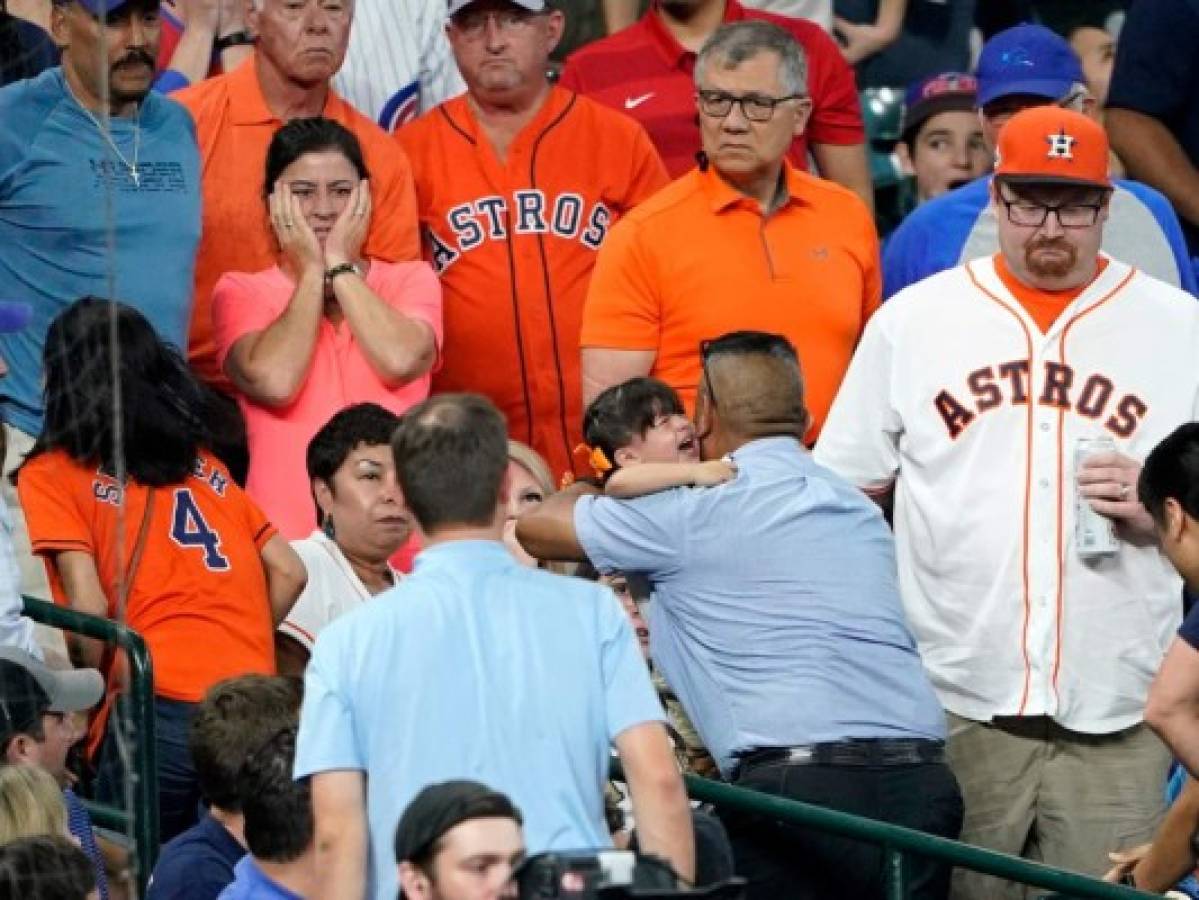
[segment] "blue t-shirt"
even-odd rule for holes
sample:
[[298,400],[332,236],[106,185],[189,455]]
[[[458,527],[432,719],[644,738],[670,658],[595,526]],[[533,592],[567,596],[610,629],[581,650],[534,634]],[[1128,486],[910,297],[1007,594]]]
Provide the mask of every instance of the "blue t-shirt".
[[[1175,0],[1162,3],[1139,2],[1131,5],[1121,30],[1107,101],[1107,106],[1131,109],[1158,120],[1171,132],[1194,166],[1199,168],[1199,55],[1195,52],[1199,39],[1199,0]],[[1183,222],[1191,253],[1199,256],[1199,225]]]
[[302,896],[279,884],[262,872],[250,856],[245,856],[234,868],[234,881],[220,893],[219,900],[305,900]]
[[142,103],[138,127],[130,117],[111,119],[112,138],[128,162],[137,158],[138,182],[68,90],[60,67],[0,89],[0,289],[5,298],[30,301],[35,311],[31,325],[19,332],[0,335],[0,354],[10,371],[0,384],[0,411],[4,419],[29,434],[40,433],[42,414],[42,354],[47,328],[54,317],[78,298],[90,294],[118,299],[140,309],[163,339],[185,351],[190,317],[195,255],[201,231],[200,163],[192,120],[182,106],[152,91]]
[[[994,255],[999,250],[997,224],[989,198],[990,175],[923,203],[907,216],[885,243],[882,256],[884,296],[888,298],[925,278],[977,258]],[[1111,257],[1195,295],[1196,279],[1177,216],[1164,195],[1139,182],[1117,180],[1111,203],[1111,213],[1104,227],[1102,250]]]
[[247,853],[228,830],[209,814],[205,813],[198,823],[175,837],[163,847],[148,886],[146,900],[215,900],[233,880],[235,866]]
[[945,739],[945,720],[902,612],[892,534],[877,506],[858,489],[820,465],[791,437],[755,439],[736,450],[737,478],[712,489],[679,488],[625,501],[599,496],[580,497],[573,521],[582,548],[599,570],[645,574],[655,588],[649,623],[652,657],[674,689],[723,773],[731,774],[737,755],[754,749],[866,738]]
[[295,766],[296,777],[338,769],[367,772],[367,796],[372,855],[371,897],[392,900],[397,891],[393,836],[401,814],[414,795],[427,784],[455,778],[472,778],[507,794],[522,812],[528,852],[611,847],[602,809],[612,740],[629,728],[664,716],[626,615],[611,591],[599,585],[518,565],[501,542],[457,541],[433,545],[416,556],[413,573],[394,588],[328,626],[319,636],[307,671]]

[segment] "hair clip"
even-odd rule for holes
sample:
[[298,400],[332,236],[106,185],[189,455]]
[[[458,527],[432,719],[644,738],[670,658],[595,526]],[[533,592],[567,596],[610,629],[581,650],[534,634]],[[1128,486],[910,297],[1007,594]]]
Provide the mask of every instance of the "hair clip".
[[598,447],[591,447],[584,443],[580,443],[574,450],[574,456],[577,461],[589,466],[597,479],[602,479],[606,473],[610,472],[614,467],[602,449]]

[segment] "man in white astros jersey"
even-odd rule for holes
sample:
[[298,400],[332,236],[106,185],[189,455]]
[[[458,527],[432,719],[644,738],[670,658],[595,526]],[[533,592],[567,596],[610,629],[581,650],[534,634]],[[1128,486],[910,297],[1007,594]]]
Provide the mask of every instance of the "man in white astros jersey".
[[[1019,112],[1001,131],[991,196],[999,226],[999,253],[935,275],[900,292],[871,319],[815,449],[817,460],[885,501],[893,497],[901,592],[922,656],[949,716],[948,758],[961,784],[966,811],[961,840],[1098,876],[1108,867],[1104,851],[1148,841],[1163,811],[1160,799],[1169,753],[1142,721],[1147,691],[1181,616],[1181,583],[1153,542],[1151,519],[1136,498],[1139,463],[1167,433],[1199,413],[1199,306],[1192,297],[1098,252],[1111,198],[1107,139],[1101,126],[1073,111],[1047,105]],[[993,879],[958,872],[953,897],[987,898],[1021,895]]]

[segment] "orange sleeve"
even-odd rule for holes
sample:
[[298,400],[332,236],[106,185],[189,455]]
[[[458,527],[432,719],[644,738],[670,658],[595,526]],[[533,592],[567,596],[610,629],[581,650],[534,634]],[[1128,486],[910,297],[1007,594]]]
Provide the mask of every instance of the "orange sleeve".
[[244,491],[231,481],[228,489],[240,503],[245,517],[249,533],[257,550],[261,550],[272,537],[278,533],[275,527],[251,498]]
[[643,127],[637,122],[631,156],[631,168],[626,209],[631,209],[662,189],[670,182],[670,178],[658,152]]
[[95,556],[95,539],[84,511],[79,506],[80,470],[58,452],[37,456],[21,469],[18,481],[18,491],[34,553],[41,555],[57,551],[72,550],[82,551]]
[[381,133],[376,141],[372,141],[372,157],[368,163],[371,174],[372,210],[371,223],[364,250],[365,256],[395,262],[421,259],[420,237],[416,197],[411,165],[400,143]]
[[636,350],[658,349],[661,320],[660,307],[659,280],[649,248],[652,242],[640,235],[641,223],[626,218],[614,225],[600,248],[590,282],[584,309],[580,343],[582,347]]

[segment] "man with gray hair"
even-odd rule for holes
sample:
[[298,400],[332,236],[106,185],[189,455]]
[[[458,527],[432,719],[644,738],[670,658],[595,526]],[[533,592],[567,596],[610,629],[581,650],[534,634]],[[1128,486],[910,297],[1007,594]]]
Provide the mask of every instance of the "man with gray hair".
[[[675,488],[627,501],[587,494],[583,485],[557,494],[517,520],[517,537],[529,553],[544,559],[588,558],[600,571],[644,574],[655,590],[650,612],[651,653],[691,717],[725,777],[736,785],[956,838],[963,814],[958,785],[944,761],[945,721],[903,615],[892,535],[879,510],[847,481],[816,464],[800,442],[809,425],[798,359],[790,342],[775,333],[737,332],[703,343],[696,423],[703,459],[732,458],[736,478],[714,488]],[[749,900],[882,897],[885,865],[880,848],[759,817],[728,814],[723,817],[734,847],[737,872],[750,880]],[[910,897],[945,898],[949,885],[949,868],[923,859],[907,868]]]
[[704,155],[699,166],[635,209],[614,226],[599,253],[584,310],[581,344],[584,396],[587,403],[604,389],[638,375],[652,375],[676,389],[691,408],[700,374],[699,340],[743,328],[777,332],[794,343],[804,361],[812,423],[804,439],[814,441],[867,320],[879,305],[881,289],[875,228],[866,206],[848,189],[798,171],[785,158],[793,137],[804,132],[812,108],[803,53],[786,31],[766,21],[743,21],[720,28],[701,49],[694,72]]

